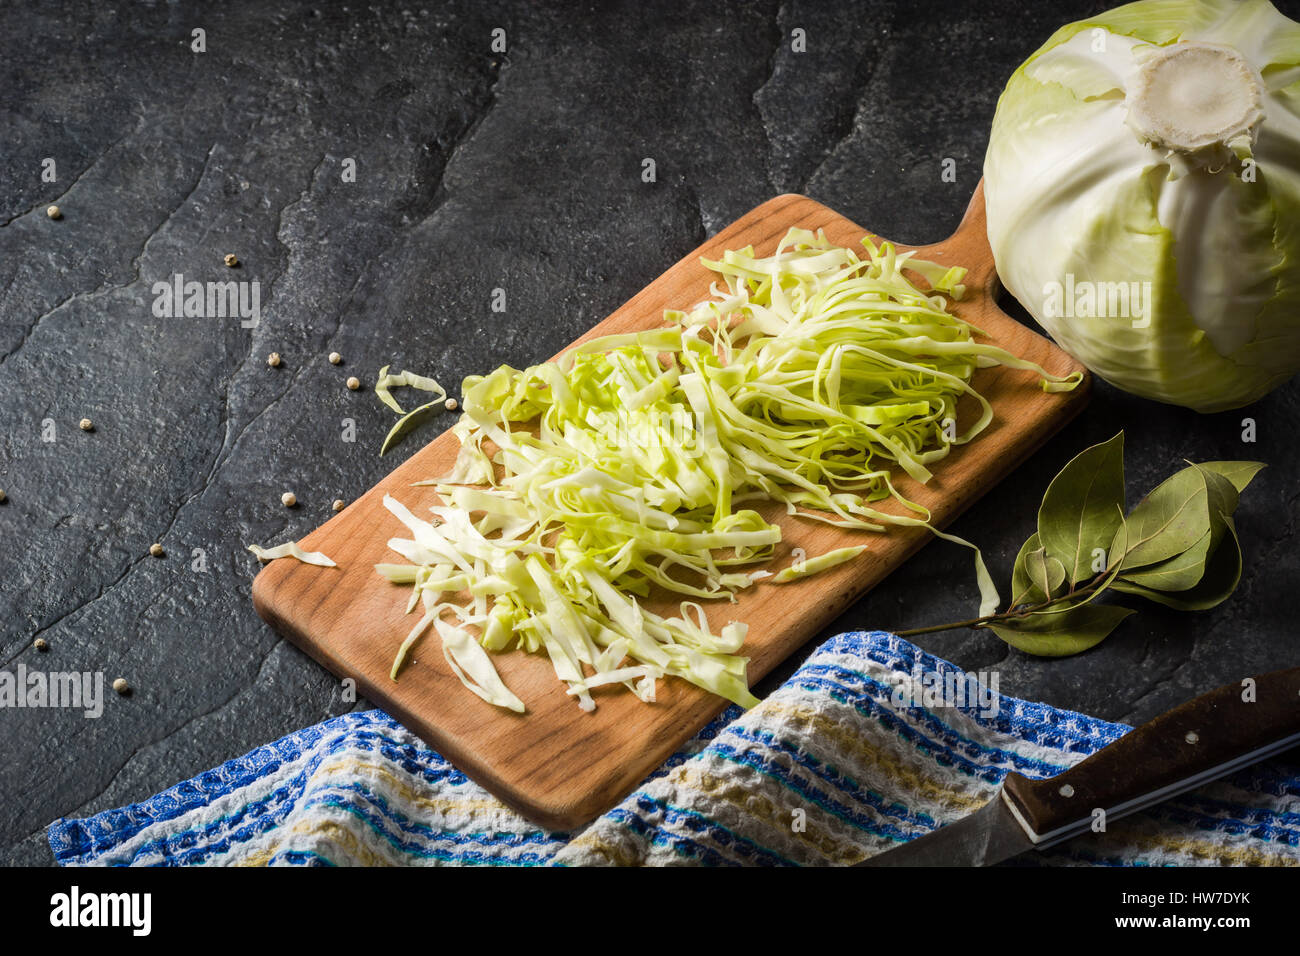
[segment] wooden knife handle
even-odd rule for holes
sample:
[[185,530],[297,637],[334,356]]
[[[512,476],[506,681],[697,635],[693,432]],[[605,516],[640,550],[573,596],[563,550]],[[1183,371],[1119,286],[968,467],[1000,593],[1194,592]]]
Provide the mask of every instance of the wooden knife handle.
[[1108,821],[1143,808],[1259,760],[1300,741],[1300,670],[1300,666],[1225,685],[1183,704],[1141,726],[1057,776],[1035,781],[1013,771],[1004,779],[1002,795],[1036,844],[1046,846],[1090,829],[1097,808],[1104,810]]

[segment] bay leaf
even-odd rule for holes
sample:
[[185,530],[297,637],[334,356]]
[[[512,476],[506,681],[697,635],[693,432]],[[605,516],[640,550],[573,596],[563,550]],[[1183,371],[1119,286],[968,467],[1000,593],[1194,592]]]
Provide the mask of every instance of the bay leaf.
[[1150,589],[1165,592],[1186,591],[1196,586],[1203,577],[1209,557],[1219,545],[1227,528],[1224,516],[1230,516],[1237,506],[1239,493],[1227,477],[1198,465],[1192,465],[1206,485],[1209,529],[1196,544],[1179,554],[1158,563],[1127,571],[1124,576],[1128,581]]
[[1228,477],[1202,465],[1193,465],[1203,477],[1207,486],[1207,501],[1211,515],[1218,513],[1229,516],[1234,514],[1239,502],[1239,491]]
[[1029,575],[1026,565],[1029,554],[1042,548],[1037,531],[1025,541],[1018,553],[1013,569],[1011,596],[1014,605],[1042,603],[1048,596],[1038,589]]
[[1060,560],[1052,556],[1048,555],[1046,559],[1049,593],[1049,595],[1056,593],[1064,582],[1066,574],[1064,566]]
[[1043,603],[1060,590],[1065,578],[1065,568],[1059,560],[1044,553],[1043,562],[1045,574],[1037,581],[1031,578],[1027,563],[1035,552],[1044,551],[1036,531],[1024,544],[1017,556],[1013,571],[1011,598],[1018,605]]
[[1136,506],[1128,518],[1130,544],[1124,555],[1122,567],[1126,569],[1155,564],[1172,558],[1194,546],[1211,530],[1208,473],[1189,466],[1171,476],[1159,485]]
[[1200,467],[1223,476],[1231,482],[1238,493],[1243,492],[1258,472],[1267,466],[1263,463],[1252,461],[1217,461],[1200,463]]
[[1111,439],[1086,449],[1070,461],[1051,482],[1044,496],[1038,515],[1038,535],[1048,554],[1062,562],[1066,579],[1072,584],[1093,576],[1091,569],[1093,550],[1110,548],[1122,521],[1124,504],[1123,435],[1122,431]]
[[[1159,563],[1131,570],[1123,574],[1123,579],[1155,590],[1170,592],[1186,590],[1195,586],[1203,577],[1208,559],[1216,542],[1215,531],[1208,529],[1197,543],[1185,551]],[[1225,527],[1220,517],[1217,522],[1220,528]]]
[[1048,570],[1046,549],[1041,547],[1027,554],[1025,567],[1027,575],[1039,593],[1050,596],[1052,589],[1048,579]]
[[[1127,524],[1121,513],[1119,517],[1121,527],[1116,536],[1116,549],[1111,552],[1111,560],[1103,575],[1095,583],[1091,581],[1081,588],[1061,591],[1052,597],[1046,607],[1031,612],[1022,619],[1035,625],[1035,631],[1053,626],[1052,622],[1061,622],[1067,620],[1063,615],[1077,608],[1095,601],[1115,580],[1120,572],[1120,560],[1127,546]],[[1047,562],[1049,576],[1055,575],[1055,584],[1051,586],[1055,592],[1064,580],[1064,569],[1060,567],[1059,572],[1051,570],[1054,559],[1048,557]]]
[[1091,648],[1106,638],[1125,618],[1134,613],[1131,609],[1090,603],[1074,607],[1062,613],[1038,617],[1032,615],[1021,618],[1014,618],[988,625],[1000,638],[1012,646],[1029,654],[1052,657],[1070,656]]
[[1165,592],[1126,579],[1127,574],[1111,583],[1114,590],[1143,597],[1179,610],[1204,610],[1219,605],[1231,595],[1239,583],[1242,569],[1242,555],[1233,520],[1230,516],[1221,516],[1226,532],[1208,557],[1203,575],[1194,587],[1178,592]]

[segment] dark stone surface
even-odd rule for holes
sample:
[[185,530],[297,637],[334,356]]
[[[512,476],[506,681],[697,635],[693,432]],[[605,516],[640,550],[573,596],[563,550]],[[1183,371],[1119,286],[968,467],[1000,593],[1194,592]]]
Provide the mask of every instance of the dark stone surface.
[[[328,4],[252,2],[56,6],[28,0],[0,8],[5,163],[0,164],[0,484],[9,498],[0,508],[0,664],[125,675],[136,689],[128,699],[109,694],[101,720],[62,710],[0,710],[0,861],[48,864],[45,824],[136,800],[257,745],[347,709],[333,678],[261,623],[248,600],[256,564],[243,545],[301,536],[328,516],[331,499],[356,497],[417,447],[410,441],[382,462],[376,448],[391,419],[369,392],[344,389],[350,373],[371,384],[380,364],[427,370],[449,385],[470,373],[543,359],[584,331],[709,234],[777,192],[803,191],[894,240],[937,241],[956,225],[978,177],[993,109],[1004,79],[1056,26],[1106,5],[1060,2],[619,5],[547,10],[536,4]],[[1003,691],[1126,721],[1143,720],[1192,694],[1254,670],[1298,663],[1288,598],[1295,587],[1298,382],[1253,407],[1260,440],[1243,446],[1239,413],[1205,417],[1132,399],[1102,385],[1086,413],[952,529],[981,544],[1004,577],[1050,476],[1082,446],[1128,429],[1130,491],[1144,490],[1189,459],[1259,457],[1271,464],[1238,512],[1249,569],[1235,599],[1213,612],[1189,616],[1147,607],[1095,651],[1069,660],[1031,660],[990,637],[959,633],[920,638],[920,644],[969,668],[999,668]],[[845,615],[836,627],[906,628],[962,617],[976,602],[968,554],[936,543]],[[258,280],[263,316],[252,330],[231,319],[154,317],[152,284],[178,273],[191,280]],[[943,158],[957,160],[957,184],[940,182]],[[794,28],[807,30],[808,53],[790,52]],[[641,182],[642,158],[656,159],[658,182]],[[492,289],[506,289],[508,312],[490,311]],[[493,28],[507,30],[506,55],[490,50]],[[41,182],[43,158],[56,160],[57,183]],[[206,30],[206,53],[191,52],[193,28]],[[343,419],[355,419],[359,440],[343,442]],[[342,181],[344,159],[356,159],[356,182]],[[450,414],[425,425],[424,438],[450,423]],[[297,509],[279,505],[285,489],[297,492]]]

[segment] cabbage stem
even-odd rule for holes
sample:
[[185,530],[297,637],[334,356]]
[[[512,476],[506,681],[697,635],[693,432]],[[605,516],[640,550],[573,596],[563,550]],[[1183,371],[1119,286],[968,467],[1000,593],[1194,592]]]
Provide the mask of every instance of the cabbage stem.
[[1205,165],[1223,167],[1228,159],[1223,153],[1239,141],[1248,149],[1263,118],[1263,85],[1257,73],[1235,48],[1222,45],[1187,40],[1162,49],[1148,57],[1128,95],[1129,123],[1146,142],[1187,155],[1203,157]]

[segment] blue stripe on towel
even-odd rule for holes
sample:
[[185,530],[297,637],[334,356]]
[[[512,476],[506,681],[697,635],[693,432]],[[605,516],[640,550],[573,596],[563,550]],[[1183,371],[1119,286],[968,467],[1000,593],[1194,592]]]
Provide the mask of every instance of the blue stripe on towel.
[[[257,846],[256,860],[285,865],[326,866],[346,861],[351,840],[377,856],[406,862],[533,866],[589,860],[580,848],[590,839],[611,847],[605,857],[725,865],[795,865],[808,848],[781,839],[769,820],[717,801],[712,791],[691,789],[694,777],[666,776],[695,759],[699,774],[722,776],[727,794],[754,792],[773,806],[804,805],[838,841],[898,842],[933,828],[932,799],[908,792],[858,751],[838,754],[830,741],[805,742],[788,721],[769,719],[762,707],[746,715],[733,705],[655,772],[640,789],[581,834],[552,833],[531,825],[501,805],[380,710],[347,714],[298,731],[132,806],[50,824],[49,841],[59,864],[239,862]],[[981,715],[974,705],[959,709],[892,708],[893,686],[919,668],[924,675],[966,677],[959,669],[890,634],[855,632],[825,642],[774,695],[787,705],[823,713],[892,752],[906,746],[918,755],[914,769],[932,785],[972,793],[972,780],[991,790],[1011,768],[1035,777],[1050,776],[1127,732],[1127,726],[1004,696],[997,714]],[[1205,790],[1168,802],[1147,814],[1149,823],[1199,847],[1246,847],[1300,864],[1300,774],[1266,763],[1231,777],[1232,790]],[[1093,842],[1016,862],[1034,866],[1069,860],[1097,865],[1142,865],[1165,858]],[[376,783],[368,773],[349,773],[349,754],[380,764],[417,795],[414,800]],[[1227,792],[1258,798],[1244,803],[1225,798]],[[336,757],[341,768],[328,774],[321,768]],[[447,808],[431,816],[425,799]],[[329,840],[336,831],[345,838],[338,847]],[[253,797],[255,783],[267,790]]]

